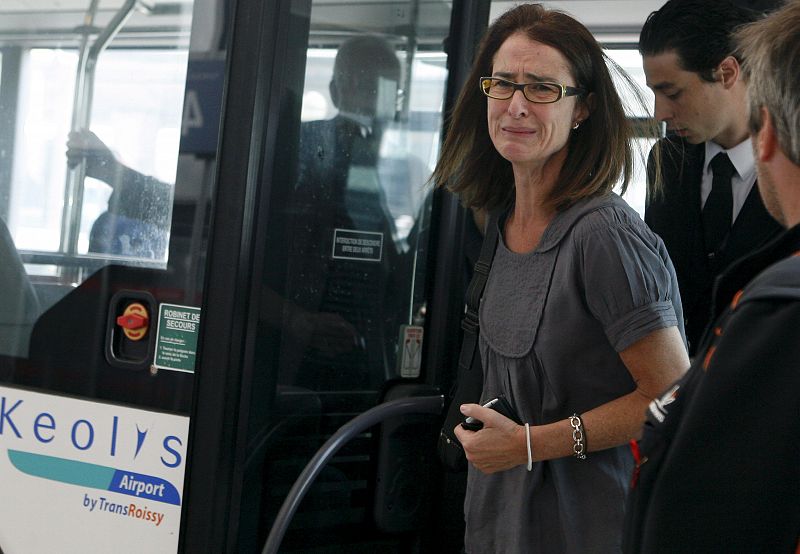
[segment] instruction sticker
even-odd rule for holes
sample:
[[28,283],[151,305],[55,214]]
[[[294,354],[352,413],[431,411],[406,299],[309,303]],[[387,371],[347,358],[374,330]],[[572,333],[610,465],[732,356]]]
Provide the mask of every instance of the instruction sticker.
[[406,378],[414,378],[419,377],[421,368],[421,358],[423,335],[423,326],[406,325],[402,325],[400,331],[400,351],[399,372],[401,377]]
[[164,369],[188,372],[194,372],[200,321],[200,308],[163,303],[159,307],[158,327],[156,342],[156,348],[154,365],[160,369]]
[[332,257],[336,259],[344,259],[376,262],[380,262],[382,254],[383,238],[383,233],[361,231],[344,229],[335,229],[334,233]]

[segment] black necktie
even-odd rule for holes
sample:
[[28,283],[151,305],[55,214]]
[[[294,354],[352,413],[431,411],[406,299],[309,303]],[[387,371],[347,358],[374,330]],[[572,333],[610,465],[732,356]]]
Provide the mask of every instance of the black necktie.
[[711,255],[716,253],[720,248],[722,242],[731,227],[733,202],[731,179],[735,169],[726,153],[720,152],[709,162],[713,173],[712,189],[703,208],[702,214],[706,252]]

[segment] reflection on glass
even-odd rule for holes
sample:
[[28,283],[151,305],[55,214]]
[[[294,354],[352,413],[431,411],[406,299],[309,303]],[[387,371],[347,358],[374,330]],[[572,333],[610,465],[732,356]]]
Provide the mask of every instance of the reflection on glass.
[[[166,182],[174,182],[180,134],[180,123],[188,53],[174,51],[107,51],[98,62],[93,99],[91,129],[116,154],[102,163],[107,164],[117,161]],[[75,171],[75,164],[68,165],[64,155],[69,130],[77,54],[69,51],[36,49],[31,51],[28,66],[30,78],[20,83],[25,92],[18,107],[19,118],[26,132],[20,133],[16,151],[12,184],[12,203],[9,224],[19,249],[57,252],[61,243],[60,233],[65,181],[69,171]],[[126,248],[90,248],[92,225],[107,211],[113,214],[137,201],[146,201],[147,191],[129,194],[121,189],[130,183],[116,178],[114,168],[92,172],[91,162],[101,154],[86,152],[89,165],[83,202],[77,253],[95,252],[165,260],[165,247],[157,248],[158,256],[149,248],[133,245]],[[140,213],[129,222],[128,242],[139,242],[135,224],[141,221],[142,229],[153,224],[163,236],[151,238],[150,242],[164,242],[168,234],[168,222],[150,222],[146,213]],[[124,202],[107,205],[114,189],[129,197]],[[161,99],[156,110],[152,103],[153,95]],[[117,241],[127,233],[122,229],[117,229]]]
[[[251,414],[263,409],[263,398],[274,396],[271,412],[263,414],[267,436],[264,478],[264,526],[268,526],[282,500],[282,493],[325,439],[350,418],[376,405],[389,384],[421,376],[421,337],[425,311],[424,292],[432,194],[427,182],[437,157],[447,70],[442,44],[450,13],[437,14],[444,27],[430,28],[422,39],[417,19],[398,27],[397,14],[412,15],[415,2],[396,2],[391,9],[370,11],[370,19],[359,9],[329,12],[324,2],[312,3],[311,26],[302,91],[290,91],[303,101],[295,116],[297,133],[294,170],[287,170],[288,160],[277,171],[288,178],[271,177],[273,198],[265,253],[266,275],[261,299],[260,360],[255,363],[265,375],[275,371],[275,381],[264,380],[262,391],[253,391]],[[294,520],[298,532],[289,532],[283,544],[299,551],[310,546],[308,528],[331,545],[342,544],[343,534],[369,525],[369,484],[375,465],[368,436],[347,445],[348,453],[327,466]],[[333,16],[346,33],[330,35],[325,15]],[[342,21],[343,13],[355,20]]]
[[[130,10],[130,3],[82,2],[65,9],[62,1],[44,0],[32,4],[30,13],[0,8],[0,46],[3,50],[0,108],[0,216],[2,220],[2,290],[7,291],[0,303],[0,327],[8,337],[15,318],[28,328],[43,310],[51,306],[102,265],[113,262],[128,265],[147,265],[164,268],[167,260],[173,192],[178,157],[192,9],[192,2],[182,2],[168,13],[157,9],[163,0],[148,3],[149,10]],[[0,354],[24,354],[27,349],[26,332],[6,341],[0,336]],[[20,291],[18,298],[30,298],[10,307],[11,291]],[[45,31],[40,22],[44,16],[49,24]],[[3,347],[13,341],[18,347]]]
[[[288,274],[300,277],[288,280],[286,292],[287,339],[282,381],[315,390],[377,388],[385,378],[383,371],[374,371],[385,366],[387,335],[382,312],[386,305],[388,280],[397,267],[401,250],[379,171],[380,149],[386,125],[392,119],[400,77],[400,64],[394,51],[384,40],[368,35],[347,40],[337,51],[329,88],[332,103],[338,110],[336,117],[302,123],[300,132],[298,177],[292,196],[289,226],[290,248]],[[292,349],[298,353],[290,359]]]
[[[298,177],[290,198],[288,226],[289,247],[286,284],[283,307],[285,328],[280,382],[313,390],[379,390],[386,380],[395,376],[396,345],[399,326],[398,314],[406,314],[408,257],[413,257],[407,239],[419,210],[423,182],[427,179],[425,164],[403,150],[403,131],[394,129],[394,145],[386,145],[396,114],[402,75],[400,59],[387,40],[363,34],[346,40],[335,54],[328,84],[330,106],[336,109],[334,117],[303,122],[300,129]],[[320,99],[306,91],[303,98]],[[316,61],[331,59],[321,55]]]
[[[338,50],[309,50],[302,110],[304,120],[300,127],[297,179],[290,194],[288,211],[286,283],[280,297],[283,328],[280,383],[312,390],[379,390],[387,380],[397,377],[398,340],[402,325],[413,323],[413,291],[419,234],[427,213],[425,186],[437,148],[439,114],[445,75],[442,54],[413,62],[415,81],[404,83],[403,61],[388,40],[372,35],[359,35],[345,40]],[[410,92],[410,115],[401,113],[403,86]]]

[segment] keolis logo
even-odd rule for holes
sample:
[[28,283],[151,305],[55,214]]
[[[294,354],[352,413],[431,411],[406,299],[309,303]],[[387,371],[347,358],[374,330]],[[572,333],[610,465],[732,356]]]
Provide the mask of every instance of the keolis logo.
[[[179,489],[169,480],[153,474],[178,475],[182,479],[186,445],[180,435],[157,424],[158,418],[173,417],[135,410],[20,391],[18,397],[6,391],[0,398],[0,440],[7,449],[8,459],[17,470],[28,475],[60,482],[113,492],[144,499],[176,505],[181,503]],[[139,420],[152,415],[152,422]],[[133,471],[115,466],[138,469]],[[46,404],[39,400],[52,399]]]

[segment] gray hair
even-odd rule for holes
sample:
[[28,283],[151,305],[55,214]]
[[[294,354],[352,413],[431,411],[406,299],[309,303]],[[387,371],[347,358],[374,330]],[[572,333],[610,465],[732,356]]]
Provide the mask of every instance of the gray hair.
[[735,35],[737,46],[744,59],[743,70],[748,83],[750,111],[749,124],[752,133],[759,131],[762,125],[760,110],[764,106],[769,112],[776,130],[779,147],[794,164],[800,165],[800,70],[800,0],[790,0],[782,8],[763,19],[740,28]]

